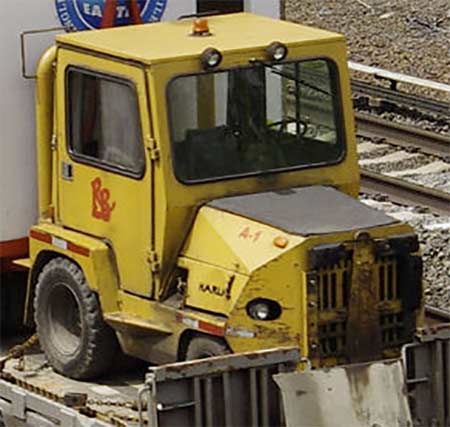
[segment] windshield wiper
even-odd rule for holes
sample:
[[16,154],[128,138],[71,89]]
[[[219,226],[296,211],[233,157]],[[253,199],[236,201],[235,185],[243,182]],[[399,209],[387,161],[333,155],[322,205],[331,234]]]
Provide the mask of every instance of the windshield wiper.
[[288,79],[296,83],[304,86],[331,97],[332,95],[331,93],[321,88],[309,83],[302,79],[298,79],[294,76],[288,73],[286,73],[275,68],[275,66],[256,59],[251,59],[250,63],[264,66],[265,68],[269,68],[273,74],[279,75]]

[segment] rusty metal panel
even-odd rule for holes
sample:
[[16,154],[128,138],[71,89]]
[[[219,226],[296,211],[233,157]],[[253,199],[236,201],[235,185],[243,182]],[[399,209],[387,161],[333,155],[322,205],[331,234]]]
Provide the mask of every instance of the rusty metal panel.
[[296,364],[299,360],[299,351],[298,347],[286,347],[235,354],[225,356],[220,356],[185,362],[170,364],[149,368],[149,374],[153,375],[156,382],[160,382],[164,380],[173,380],[214,374],[218,374],[251,368],[256,368],[282,364],[287,366],[291,364]]
[[179,363],[150,368],[146,377],[145,394],[147,399],[148,419],[153,421],[152,425],[161,427],[170,426],[259,426],[268,425],[275,426],[284,425],[284,417],[278,389],[272,378],[272,374],[294,371],[300,357],[298,348],[293,347],[237,354]]
[[367,362],[371,360],[380,360],[382,347],[378,308],[374,303],[377,298],[376,292],[377,288],[373,286],[373,267],[375,263],[375,244],[368,233],[362,232],[357,234],[357,238],[353,245],[353,266],[349,296],[349,303],[347,323],[347,334],[346,339],[347,353],[351,362]]
[[275,375],[275,380],[281,389],[288,427],[312,426],[319,427],[334,427],[338,426],[355,427],[383,426],[396,427],[412,426],[411,417],[406,394],[404,390],[404,376],[402,364],[400,360],[389,361],[343,366],[330,369],[324,369]]
[[414,424],[417,427],[433,426],[438,427],[446,427],[450,425],[450,324],[441,324],[422,330],[419,336],[419,341],[405,346],[403,350],[407,376],[406,380]]

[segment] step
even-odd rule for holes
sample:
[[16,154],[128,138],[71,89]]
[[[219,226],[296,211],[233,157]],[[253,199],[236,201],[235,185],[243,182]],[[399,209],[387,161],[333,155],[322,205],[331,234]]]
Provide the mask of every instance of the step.
[[104,319],[111,327],[119,332],[126,332],[138,335],[165,334],[171,334],[172,330],[167,326],[161,323],[156,322],[128,313],[120,312],[104,313]]

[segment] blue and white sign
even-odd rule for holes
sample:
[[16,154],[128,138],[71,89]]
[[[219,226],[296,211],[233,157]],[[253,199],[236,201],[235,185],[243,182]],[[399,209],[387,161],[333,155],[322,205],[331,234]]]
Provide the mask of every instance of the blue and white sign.
[[[101,26],[106,0],[55,0],[56,8],[60,22],[66,28],[72,30],[88,30],[101,28]],[[144,23],[159,21],[163,16],[166,6],[168,0],[138,0],[141,18]],[[130,12],[128,9],[126,0],[117,0],[115,25],[119,26],[129,24]]]

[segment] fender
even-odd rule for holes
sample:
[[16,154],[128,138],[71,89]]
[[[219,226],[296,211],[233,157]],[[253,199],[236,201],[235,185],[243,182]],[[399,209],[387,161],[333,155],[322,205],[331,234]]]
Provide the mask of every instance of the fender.
[[30,263],[31,267],[28,281],[25,311],[25,322],[30,323],[33,310],[33,303],[34,291],[40,271],[49,260],[59,255],[63,256],[72,260],[80,266],[91,289],[98,294],[103,313],[118,311],[118,294],[120,281],[113,250],[105,241],[78,232],[65,229],[60,226],[52,224],[40,224],[31,228],[29,236],[30,254]]

